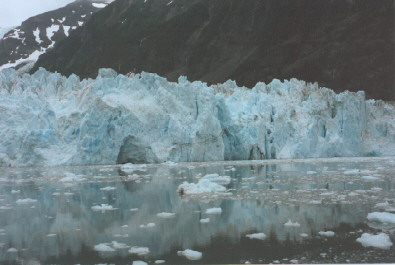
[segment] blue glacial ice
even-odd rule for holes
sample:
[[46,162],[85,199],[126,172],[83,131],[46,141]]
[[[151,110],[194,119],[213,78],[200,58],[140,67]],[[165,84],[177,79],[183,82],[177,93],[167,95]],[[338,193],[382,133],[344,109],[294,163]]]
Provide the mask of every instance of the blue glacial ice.
[[269,84],[259,83],[251,89],[239,87],[232,81],[210,86],[199,81],[190,82],[181,76],[177,82],[169,82],[158,75],[143,72],[132,77],[121,75],[110,69],[100,69],[97,79],[81,79],[75,75],[67,77],[41,69],[31,75],[12,69],[0,71],[0,166],[41,166],[133,163],[148,163],[200,161],[261,159],[371,156],[384,156],[395,155],[395,107],[381,101],[365,100],[364,92],[353,93],[348,91],[338,94],[329,89],[294,79],[287,81],[274,80]]

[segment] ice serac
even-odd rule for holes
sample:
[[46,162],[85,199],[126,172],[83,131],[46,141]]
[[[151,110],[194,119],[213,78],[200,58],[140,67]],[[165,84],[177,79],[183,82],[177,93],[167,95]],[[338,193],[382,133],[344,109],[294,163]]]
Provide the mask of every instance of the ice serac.
[[282,82],[274,80],[269,84],[259,83],[252,89],[238,87],[233,81],[211,86],[201,82],[190,82],[181,76],[176,84],[154,74],[142,73],[131,77],[120,75],[110,69],[100,69],[97,79],[80,79],[75,75],[67,77],[41,69],[32,75],[10,69],[0,71],[0,166],[109,164],[120,163],[155,163],[167,161],[205,161],[239,159],[257,159],[381,155],[395,155],[395,111],[393,107],[380,101],[365,101],[364,92],[335,94],[332,90],[294,79]]

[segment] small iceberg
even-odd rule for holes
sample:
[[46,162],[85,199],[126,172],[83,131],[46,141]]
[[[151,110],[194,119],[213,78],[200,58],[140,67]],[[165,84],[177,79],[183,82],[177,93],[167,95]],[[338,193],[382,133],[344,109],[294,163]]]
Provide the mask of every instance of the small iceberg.
[[94,246],[94,250],[96,251],[103,252],[112,252],[116,250],[111,247],[110,247],[108,243],[101,243],[99,244]]
[[157,216],[157,217],[162,218],[173,218],[175,217],[175,213],[161,212],[162,213],[158,213]]
[[289,227],[300,227],[300,224],[297,222],[292,222],[289,218],[288,220],[285,224],[284,222],[284,226]]
[[225,187],[211,181],[207,179],[201,179],[197,184],[193,183],[184,182],[183,184],[179,185],[178,189],[178,193],[182,195],[192,195],[208,193],[221,192],[225,191],[226,189]]
[[213,174],[208,174],[201,178],[203,179],[201,180],[205,179],[218,184],[225,185],[229,184],[231,181],[231,177],[229,176],[219,176],[219,174],[215,174],[217,173]]
[[118,208],[113,208],[113,206],[112,205],[104,204],[99,205],[101,206],[97,205],[90,208],[94,211],[100,211],[104,212],[105,211],[115,210]]
[[130,248],[128,252],[131,254],[140,255],[138,256],[147,255],[149,252],[149,248],[147,247],[138,247],[134,246]]
[[377,234],[379,235],[374,235],[367,233],[363,233],[359,239],[358,237],[356,241],[362,244],[362,246],[367,247],[374,247],[382,249],[388,250],[393,244],[390,239],[390,238],[387,234],[383,233]]
[[248,234],[245,236],[251,239],[255,239],[264,240],[266,237],[267,236],[263,233],[255,233],[251,234]]
[[376,222],[387,223],[395,224],[395,214],[391,213],[383,212],[372,212],[367,215],[367,219],[372,222]]
[[335,234],[335,232],[331,231],[321,231],[317,233],[321,236],[328,237],[333,237]]
[[211,208],[207,209],[205,213],[208,214],[220,214],[222,213],[222,209],[220,208]]
[[202,254],[201,252],[189,249],[187,249],[183,251],[179,251],[176,253],[180,256],[185,256],[187,259],[192,260],[198,260],[202,258]]

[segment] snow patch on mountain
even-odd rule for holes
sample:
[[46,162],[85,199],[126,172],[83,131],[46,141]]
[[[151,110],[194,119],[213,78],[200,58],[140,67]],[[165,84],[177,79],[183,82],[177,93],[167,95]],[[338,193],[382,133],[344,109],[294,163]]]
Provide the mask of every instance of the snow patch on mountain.
[[380,101],[365,101],[364,92],[353,93],[347,92],[337,94],[329,89],[294,79],[282,82],[274,80],[269,84],[259,83],[252,89],[238,87],[233,81],[211,86],[201,82],[190,82],[181,76],[176,84],[154,74],[140,73],[131,78],[121,75],[110,69],[100,69],[98,78],[81,80],[75,75],[67,77],[41,69],[32,75],[24,74],[13,69],[5,69],[0,74],[0,166],[113,164],[118,163],[158,163],[166,161],[203,161],[351,156],[380,156],[395,155],[395,108]]

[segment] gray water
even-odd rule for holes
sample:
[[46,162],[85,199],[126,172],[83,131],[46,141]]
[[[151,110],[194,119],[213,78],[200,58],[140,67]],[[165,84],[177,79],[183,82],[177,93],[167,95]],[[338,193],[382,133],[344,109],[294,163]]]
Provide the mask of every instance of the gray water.
[[[165,260],[167,264],[197,263],[201,264],[250,263],[367,262],[395,262],[395,248],[384,250],[363,247],[355,241],[364,232],[376,233],[384,230],[395,243],[394,226],[368,222],[366,217],[369,212],[384,210],[374,206],[378,203],[389,202],[389,211],[395,207],[395,159],[371,159],[337,161],[325,160],[271,164],[248,163],[196,163],[169,165],[148,165],[131,172],[125,172],[116,166],[2,169],[0,177],[0,264],[97,264],[101,263],[132,264],[133,260],[141,260],[151,264],[156,260]],[[190,196],[180,195],[176,188],[185,181],[196,183],[203,176],[210,173],[230,176],[232,180],[226,187],[228,192]],[[194,262],[177,255],[177,250],[192,249],[202,252],[203,258]],[[114,248],[113,241],[124,244],[129,247],[109,252],[97,251],[93,247],[104,242]],[[148,247],[150,253],[140,256],[131,254],[127,251],[133,246]],[[267,234],[265,240],[249,239],[245,235],[260,232]],[[92,207],[103,204],[112,205],[112,210],[94,211]],[[334,231],[336,236],[328,238],[319,236],[318,231]],[[207,214],[205,210],[216,207],[222,208],[222,214]],[[72,173],[82,180],[66,182],[61,180]],[[160,218],[156,215],[162,212],[175,213],[174,218]],[[299,227],[283,226],[288,220],[299,223]],[[200,219],[210,218],[209,223],[201,223]],[[155,223],[154,227],[143,227],[149,223]],[[28,198],[32,201],[20,201]]]

